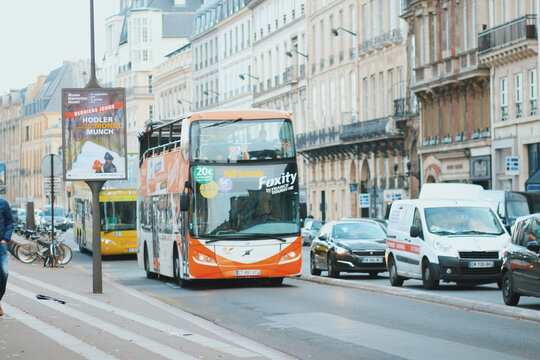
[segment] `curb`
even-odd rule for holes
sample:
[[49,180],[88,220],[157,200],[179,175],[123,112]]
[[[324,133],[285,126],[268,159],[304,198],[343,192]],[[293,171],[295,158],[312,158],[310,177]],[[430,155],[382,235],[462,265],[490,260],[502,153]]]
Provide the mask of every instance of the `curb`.
[[391,287],[375,284],[362,284],[341,279],[335,279],[310,275],[301,274],[300,276],[293,276],[288,278],[311,282],[320,283],[332,286],[337,286],[402,297],[455,307],[464,310],[475,311],[522,320],[528,320],[536,322],[540,322],[540,311],[519,308],[473,300],[463,299],[444,295],[397,287]]

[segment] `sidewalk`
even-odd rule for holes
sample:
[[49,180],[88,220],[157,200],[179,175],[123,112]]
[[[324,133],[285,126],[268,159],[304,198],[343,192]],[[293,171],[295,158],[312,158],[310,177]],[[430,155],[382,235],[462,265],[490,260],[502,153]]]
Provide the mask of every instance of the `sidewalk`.
[[[41,263],[23,264],[10,255],[9,260],[10,273],[7,290],[2,302],[5,315],[0,318],[0,353],[3,359],[93,359],[215,359],[291,359],[288,356],[179,309],[143,293],[104,278],[102,294],[92,294],[92,274],[82,267],[71,263],[62,268],[46,268]],[[53,298],[48,300],[40,300],[35,297],[40,294]]]

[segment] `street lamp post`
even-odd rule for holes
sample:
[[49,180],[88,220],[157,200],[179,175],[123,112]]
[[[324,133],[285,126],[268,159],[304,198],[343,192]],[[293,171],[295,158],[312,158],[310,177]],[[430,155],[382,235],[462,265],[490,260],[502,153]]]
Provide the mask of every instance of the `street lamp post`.
[[308,55],[302,53],[294,49],[290,51],[286,51],[286,55],[289,57],[293,57],[292,51],[293,52],[294,52],[306,58],[308,58]]
[[337,37],[339,34],[338,30],[340,29],[354,36],[357,36],[357,34],[353,32],[342,27],[338,27],[336,28],[331,28],[331,31],[333,35]]

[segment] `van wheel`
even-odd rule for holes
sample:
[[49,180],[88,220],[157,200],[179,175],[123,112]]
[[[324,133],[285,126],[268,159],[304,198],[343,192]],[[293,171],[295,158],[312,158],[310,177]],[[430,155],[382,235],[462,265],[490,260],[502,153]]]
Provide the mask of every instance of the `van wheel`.
[[310,253],[310,271],[312,275],[318,276],[321,274],[321,270],[316,268],[315,259],[313,253]]
[[388,258],[388,261],[389,279],[392,286],[402,286],[405,279],[403,277],[399,276],[397,271],[397,267],[394,260],[392,256]]
[[439,279],[435,279],[435,273],[433,269],[433,265],[429,263],[428,259],[423,261],[422,272],[422,278],[423,286],[425,289],[432,290],[437,288],[439,284]]
[[339,278],[340,274],[340,273],[336,268],[336,266],[333,260],[331,255],[329,256],[328,257],[328,276],[332,278]]
[[509,271],[506,271],[503,276],[502,281],[502,293],[505,304],[510,306],[514,306],[518,304],[520,298],[520,294],[516,293],[513,288],[513,280],[512,276]]

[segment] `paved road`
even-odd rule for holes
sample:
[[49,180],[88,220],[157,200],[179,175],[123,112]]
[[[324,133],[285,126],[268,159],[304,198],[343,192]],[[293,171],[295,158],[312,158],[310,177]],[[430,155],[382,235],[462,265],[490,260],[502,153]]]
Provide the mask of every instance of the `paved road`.
[[[415,280],[413,279],[404,281],[403,289],[412,289],[428,293],[454,297],[462,299],[486,302],[496,304],[504,305],[501,292],[495,283],[476,286],[459,286],[454,283],[440,283],[439,289],[435,290],[427,290],[423,289],[421,280]],[[341,279],[345,279],[353,282],[367,284],[374,284],[391,288],[388,278],[388,272],[380,273],[377,278],[370,278],[367,274],[341,273]],[[518,308],[531,309],[540,311],[540,298],[530,297],[521,297]],[[310,275],[309,252],[309,246],[303,246],[303,256],[302,275]],[[322,277],[327,277],[327,271],[322,271]]]
[[[285,279],[284,286],[276,287],[257,281],[204,281],[193,288],[185,289],[179,288],[168,279],[148,280],[132,259],[104,261],[104,273],[123,285],[136,289],[251,339],[300,359],[323,359],[346,358],[392,359],[396,358],[417,359],[448,359],[463,358],[490,359],[537,358],[540,347],[536,339],[540,323],[490,315],[483,313],[390,295],[339,286],[333,286],[291,278]],[[90,256],[84,255],[79,261],[90,270]]]

